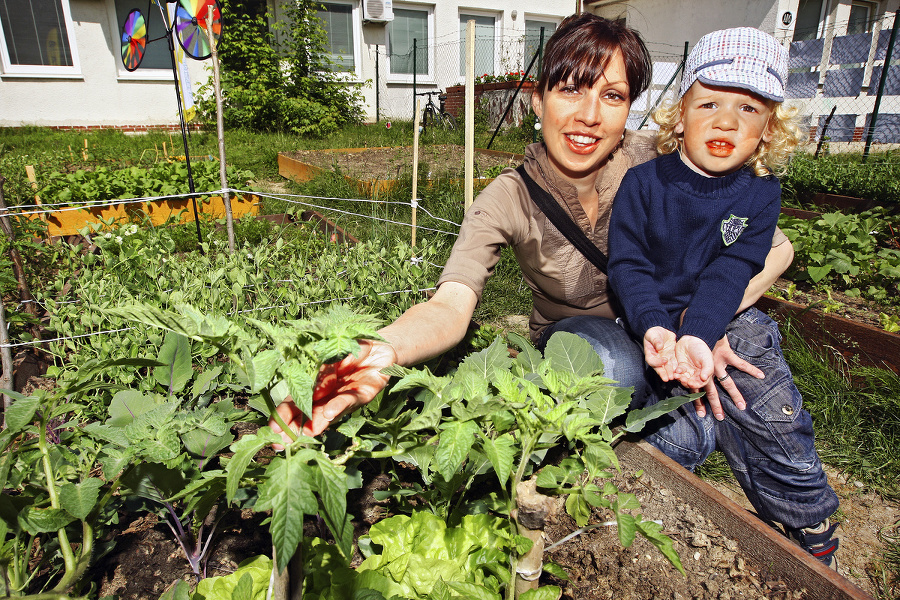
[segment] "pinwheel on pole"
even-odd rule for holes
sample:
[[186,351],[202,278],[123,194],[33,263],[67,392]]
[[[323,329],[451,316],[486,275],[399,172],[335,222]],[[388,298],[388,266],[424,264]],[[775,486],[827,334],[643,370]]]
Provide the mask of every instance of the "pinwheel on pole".
[[[212,35],[217,41],[222,31],[221,6],[218,0],[148,0],[148,14],[153,4],[158,8],[165,30],[162,36],[149,40],[149,27],[144,14],[138,9],[131,10],[124,20],[121,31],[121,59],[126,70],[135,71],[140,65],[145,55],[147,44],[163,39],[167,39],[175,84],[176,96],[187,170],[189,190],[192,195],[196,192],[192,175],[187,134],[187,128],[184,115],[175,50],[175,37],[185,54],[196,60],[205,60],[211,56],[211,42],[208,36]],[[192,196],[192,203],[198,240],[202,242],[196,201],[196,197]],[[173,18],[164,6],[168,4],[175,4]],[[212,18],[211,27],[206,27],[210,14]]]

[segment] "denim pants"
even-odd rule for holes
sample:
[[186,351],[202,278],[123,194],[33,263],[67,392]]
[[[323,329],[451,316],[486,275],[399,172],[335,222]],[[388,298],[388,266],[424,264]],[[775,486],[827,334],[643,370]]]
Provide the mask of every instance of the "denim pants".
[[[828,482],[815,448],[811,415],[802,408],[802,401],[780,347],[781,337],[777,324],[761,311],[751,307],[733,319],[727,329],[728,340],[735,353],[764,372],[766,378],[759,380],[733,368],[728,370],[747,403],[746,410],[738,410],[724,389],[718,388],[725,415],[724,421],[717,421],[708,409],[705,418],[698,417],[692,402],[650,424],[643,433],[646,440],[692,472],[716,449],[723,452],[735,476],[755,510],[763,520],[779,523],[788,528],[811,527],[833,514],[838,506],[838,499]],[[663,398],[687,393],[683,388],[660,382],[657,376],[645,366],[641,349],[616,322],[594,317],[574,317],[555,324],[541,340],[560,330],[573,332],[590,341],[603,359],[607,375],[624,385],[635,385],[634,407],[652,404]],[[636,374],[646,375],[645,381],[636,381]]]

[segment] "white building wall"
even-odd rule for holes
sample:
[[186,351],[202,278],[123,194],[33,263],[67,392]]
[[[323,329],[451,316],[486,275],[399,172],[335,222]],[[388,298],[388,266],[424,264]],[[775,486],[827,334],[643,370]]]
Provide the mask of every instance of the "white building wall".
[[[80,65],[80,75],[60,77],[14,76],[7,73],[0,74],[0,126],[144,126],[177,125],[179,121],[175,87],[171,69],[156,71],[151,75],[142,74],[140,70],[130,74],[123,69],[119,52],[119,31],[122,24],[116,24],[112,0],[69,0],[74,30],[74,38]],[[205,68],[211,61],[202,62],[186,58],[194,90],[209,77]],[[150,30],[149,39],[157,38],[164,32]],[[152,44],[166,44],[164,39]]]

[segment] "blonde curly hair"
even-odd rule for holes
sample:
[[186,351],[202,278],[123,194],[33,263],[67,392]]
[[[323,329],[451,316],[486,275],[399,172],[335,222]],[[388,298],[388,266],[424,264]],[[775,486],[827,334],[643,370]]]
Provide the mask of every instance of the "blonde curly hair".
[[[769,129],[772,135],[769,142],[761,141],[756,150],[746,163],[758,177],[772,174],[779,176],[786,172],[790,157],[796,148],[806,143],[809,137],[801,129],[797,118],[798,108],[766,100],[772,111],[769,123]],[[675,132],[676,127],[681,119],[682,99],[675,103],[666,103],[653,113],[652,118],[660,127],[657,138],[657,151],[661,154],[668,154],[680,150],[684,136]]]

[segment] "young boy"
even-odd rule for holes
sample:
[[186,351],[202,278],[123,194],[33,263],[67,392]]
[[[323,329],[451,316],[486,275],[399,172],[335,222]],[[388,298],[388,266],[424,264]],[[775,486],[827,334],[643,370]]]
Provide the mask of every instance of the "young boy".
[[[705,387],[714,373],[712,349],[727,331],[733,348],[732,327],[754,327],[753,337],[781,339],[776,326],[761,316],[735,317],[750,279],[762,270],[771,245],[780,210],[780,185],[774,173],[782,169],[802,138],[790,112],[782,106],[787,75],[787,52],[774,38],[754,28],[736,28],[710,33],[699,41],[686,62],[678,103],[658,111],[660,157],[628,171],[613,204],[609,237],[609,279],[632,332],[642,341],[646,361],[664,382],[675,382],[692,391]],[[811,421],[786,369],[781,356],[776,342],[769,358],[747,350],[742,357],[772,377],[783,377],[786,382],[772,401],[778,406],[753,406],[741,411],[729,402],[721,423],[686,410],[673,414],[672,421],[647,438],[692,471],[715,447],[723,450],[746,494],[762,518],[783,524],[789,536],[828,565],[838,545],[828,518],[837,507],[837,498],[827,482],[814,448]],[[722,383],[732,376],[727,373],[717,379]]]

